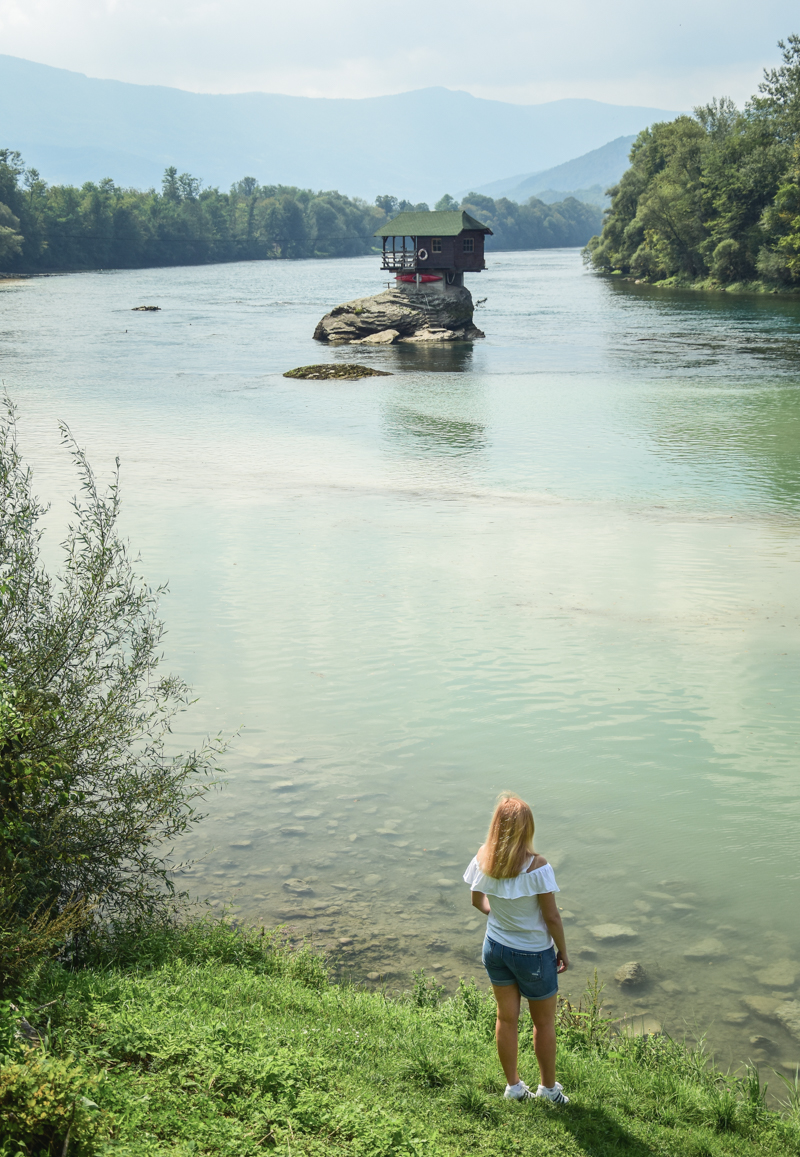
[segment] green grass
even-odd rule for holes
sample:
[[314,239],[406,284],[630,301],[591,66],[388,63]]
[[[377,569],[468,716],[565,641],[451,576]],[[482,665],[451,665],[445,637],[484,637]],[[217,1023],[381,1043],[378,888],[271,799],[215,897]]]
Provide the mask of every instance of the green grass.
[[[494,1006],[473,984],[463,984],[455,997],[442,1000],[437,987],[419,976],[413,992],[399,1000],[328,981],[320,957],[287,949],[278,939],[237,932],[223,925],[194,925],[184,930],[130,939],[78,971],[49,966],[33,977],[18,1001],[32,1023],[43,1027],[50,1016],[43,1046],[29,1049],[9,1041],[13,1013],[0,1020],[0,1049],[10,1050],[0,1068],[0,1155],[62,1154],[68,1127],[70,1157],[92,1154],[144,1157],[211,1154],[234,1157],[265,1153],[382,1157],[496,1154],[696,1157],[800,1154],[800,1116],[767,1111],[762,1086],[753,1071],[737,1080],[714,1071],[703,1056],[663,1037],[613,1040],[597,1016],[597,1001],[590,999],[586,1010],[561,1009],[558,1074],[572,1100],[568,1107],[506,1103],[493,1040]],[[536,1070],[527,1024],[521,1033],[521,1073],[534,1083]]]

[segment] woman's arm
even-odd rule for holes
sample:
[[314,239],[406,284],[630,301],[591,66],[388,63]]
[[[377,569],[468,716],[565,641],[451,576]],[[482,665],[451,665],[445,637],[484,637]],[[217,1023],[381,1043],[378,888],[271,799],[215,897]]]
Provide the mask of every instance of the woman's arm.
[[569,960],[566,949],[563,923],[557,907],[554,893],[538,894],[538,899],[544,920],[557,948],[558,969],[559,973],[566,971],[569,966]]
[[477,891],[471,891],[471,899],[472,905],[476,908],[483,914],[488,916],[490,913],[490,907],[488,899],[484,893]]

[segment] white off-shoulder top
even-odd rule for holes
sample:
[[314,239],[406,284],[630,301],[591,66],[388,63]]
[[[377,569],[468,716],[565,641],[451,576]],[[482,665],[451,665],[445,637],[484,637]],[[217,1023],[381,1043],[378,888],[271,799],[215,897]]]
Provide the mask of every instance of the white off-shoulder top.
[[553,945],[553,941],[545,923],[538,900],[538,895],[559,891],[551,864],[546,864],[529,872],[525,869],[532,863],[533,856],[516,877],[501,879],[494,878],[482,873],[475,856],[462,877],[472,891],[479,891],[489,896],[490,910],[486,932],[491,939],[508,947],[527,952],[541,952]]

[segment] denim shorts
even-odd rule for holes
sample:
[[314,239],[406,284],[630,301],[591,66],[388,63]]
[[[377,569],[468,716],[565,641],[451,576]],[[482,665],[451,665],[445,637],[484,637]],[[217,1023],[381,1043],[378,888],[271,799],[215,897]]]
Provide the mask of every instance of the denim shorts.
[[492,985],[500,987],[516,984],[522,996],[528,1000],[543,1000],[554,996],[558,990],[556,953],[553,946],[539,953],[526,952],[503,945],[486,936],[483,947],[482,959]]

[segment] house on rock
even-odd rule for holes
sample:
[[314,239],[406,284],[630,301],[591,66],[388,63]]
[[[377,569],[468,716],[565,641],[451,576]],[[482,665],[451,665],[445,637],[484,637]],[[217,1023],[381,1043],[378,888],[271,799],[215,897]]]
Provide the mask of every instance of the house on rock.
[[402,212],[375,232],[374,236],[382,239],[382,269],[393,272],[398,285],[425,286],[427,290],[446,291],[448,287],[463,287],[464,272],[479,272],[485,269],[484,250],[485,236],[493,231],[461,209],[449,211],[418,211]]
[[324,342],[375,345],[389,345],[399,341],[436,343],[475,340],[486,336],[473,322],[474,305],[469,289],[464,286],[464,274],[485,269],[484,252],[485,236],[493,231],[463,210],[403,212],[376,231],[375,236],[382,238],[382,269],[395,274],[395,282],[383,292],[336,306],[320,320],[314,332],[314,339]]

